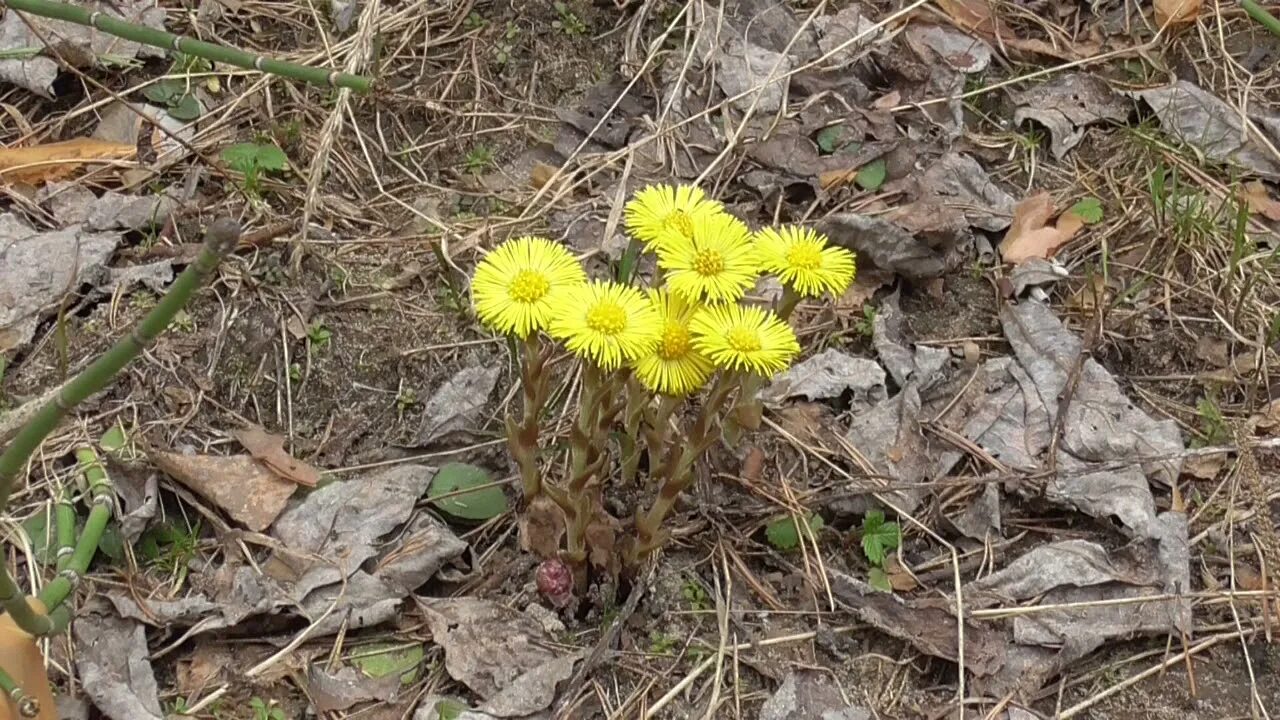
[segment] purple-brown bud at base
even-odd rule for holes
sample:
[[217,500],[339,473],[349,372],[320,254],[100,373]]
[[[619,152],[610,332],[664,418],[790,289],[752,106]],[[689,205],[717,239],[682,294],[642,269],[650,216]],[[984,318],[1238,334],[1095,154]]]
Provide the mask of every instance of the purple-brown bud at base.
[[565,608],[573,598],[573,580],[572,573],[568,565],[557,557],[543,561],[537,568],[535,574],[535,580],[538,591],[556,608]]

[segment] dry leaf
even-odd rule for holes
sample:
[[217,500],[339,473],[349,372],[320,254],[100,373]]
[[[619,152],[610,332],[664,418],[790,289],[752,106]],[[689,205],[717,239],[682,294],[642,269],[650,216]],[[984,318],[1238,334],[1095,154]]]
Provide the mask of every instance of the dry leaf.
[[255,426],[233,431],[232,434],[254,458],[264,463],[270,469],[281,477],[308,487],[315,487],[320,477],[320,472],[312,466],[291,456],[283,447],[284,440],[282,436],[269,433],[262,427]]
[[0,148],[0,182],[38,184],[67,177],[88,162],[132,158],[136,153],[136,146],[129,144],[103,141],[91,138],[78,138],[66,141],[19,148]]
[[1227,463],[1227,454],[1217,453],[1210,455],[1196,455],[1185,458],[1182,467],[1182,473],[1203,480],[1212,480],[1217,477]]
[[530,185],[532,189],[540,189],[546,185],[555,175],[558,170],[558,168],[548,164],[539,162],[533,166],[530,172]]
[[1280,201],[1270,197],[1265,185],[1260,180],[1244,184],[1244,198],[1248,205],[1250,213],[1261,215],[1269,220],[1280,221]]
[[844,311],[855,311],[860,313],[865,303],[873,298],[876,292],[882,288],[892,284],[894,277],[893,273],[874,267],[859,267],[853,282],[842,296],[835,301],[837,312]]
[[530,502],[525,512],[520,515],[519,524],[519,538],[522,549],[545,559],[556,557],[560,549],[560,543],[566,529],[564,514],[550,498],[544,495],[539,495]]
[[990,4],[984,0],[938,0],[939,5],[961,28],[989,35],[994,35],[998,32],[1002,36],[1012,35],[1010,31],[994,15]]
[[739,472],[740,477],[749,483],[753,483],[760,479],[765,459],[765,452],[758,447],[753,445],[748,447]]
[[1083,220],[1072,211],[1063,212],[1054,226],[1048,224],[1055,211],[1052,200],[1047,191],[1042,191],[1025,199],[1016,206],[1012,222],[999,248],[1004,262],[1015,264],[1034,258],[1048,258],[1062,245],[1069,241],[1084,225]]
[[[38,702],[40,709],[35,720],[56,720],[58,716],[43,658],[36,639],[16,626],[10,615],[0,616],[0,657],[5,658],[4,666],[19,687],[28,693]],[[0,697],[0,720],[16,719],[20,716],[13,709],[7,697]],[[44,608],[36,598],[29,598],[28,603],[40,613]]]
[[227,513],[231,518],[256,532],[266,530],[284,509],[296,486],[293,482],[280,477],[249,455],[222,456],[192,455],[157,451],[149,454],[150,458],[160,469]]
[[1162,27],[1168,26],[1175,27],[1194,22],[1199,12],[1201,5],[1201,0],[1154,0],[1154,12],[1156,25]]

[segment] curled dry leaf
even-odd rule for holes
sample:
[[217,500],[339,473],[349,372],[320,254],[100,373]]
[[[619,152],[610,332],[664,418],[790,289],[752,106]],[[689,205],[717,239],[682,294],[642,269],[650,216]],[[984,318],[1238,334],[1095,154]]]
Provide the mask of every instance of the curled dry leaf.
[[96,161],[122,160],[133,157],[136,153],[135,145],[100,140],[92,138],[77,138],[70,140],[27,147],[0,148],[0,181],[7,183],[19,183],[38,184],[68,177],[85,164]]
[[1271,197],[1265,185],[1259,181],[1254,181],[1243,185],[1243,195],[1250,213],[1260,215],[1270,220],[1280,221],[1280,200]]
[[1015,264],[1034,258],[1048,258],[1061,246],[1070,240],[1085,225],[1084,220],[1071,210],[1062,213],[1053,225],[1048,224],[1054,213],[1053,201],[1047,191],[1042,191],[1025,199],[1017,205],[1011,225],[1000,245],[1001,256],[1005,262]]
[[1199,12],[1201,5],[1201,0],[1154,0],[1154,15],[1157,26],[1162,27],[1177,27],[1194,22]]
[[270,433],[260,426],[252,426],[234,431],[231,433],[253,457],[264,464],[273,472],[280,477],[308,487],[316,487],[321,474],[316,468],[293,457],[283,447],[284,440],[282,436]]

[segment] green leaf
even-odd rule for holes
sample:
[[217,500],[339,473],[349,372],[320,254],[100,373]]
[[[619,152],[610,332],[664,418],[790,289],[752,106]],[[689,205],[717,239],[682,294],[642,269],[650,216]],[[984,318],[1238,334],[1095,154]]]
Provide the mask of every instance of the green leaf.
[[50,512],[48,508],[43,508],[21,524],[31,546],[33,555],[36,561],[44,565],[48,565],[56,562],[56,539]]
[[892,584],[886,572],[881,567],[871,567],[868,577],[868,584],[874,588],[881,591],[891,593],[893,592]]
[[887,552],[898,547],[900,543],[900,530],[897,522],[885,522],[883,512],[876,510],[867,513],[864,517],[862,525],[862,546],[866,557],[872,565],[880,567],[883,563]]
[[451,494],[457,491],[463,491],[492,483],[492,479],[488,471],[473,465],[462,463],[451,463],[440,467],[430,485],[428,495],[439,509],[457,518],[480,521],[492,519],[507,509],[507,498],[500,487],[491,486],[457,494]]
[[1087,197],[1082,199],[1072,206],[1068,211],[1076,215],[1086,224],[1093,224],[1099,222],[1103,219],[1103,210],[1100,200],[1095,197]]
[[419,644],[406,646],[402,643],[388,643],[375,644],[362,648],[357,656],[352,657],[352,662],[371,678],[380,678],[395,674],[400,676],[402,684],[412,684],[417,678],[424,655],[423,645]]
[[191,94],[185,95],[168,109],[168,114],[175,119],[186,121],[190,121],[199,118],[202,113],[202,109],[197,99]]
[[859,169],[855,177],[855,183],[867,191],[874,191],[880,188],[885,182],[887,175],[887,166],[885,160],[881,158],[873,161],[865,165]]
[[149,100],[158,104],[167,105],[185,93],[185,83],[176,79],[166,79],[150,85],[144,89],[143,94]]
[[220,154],[221,158],[231,169],[246,173],[258,167],[257,159],[258,153],[258,145],[254,143],[240,143],[224,149]]
[[267,170],[281,171],[287,168],[288,164],[288,159],[283,150],[274,144],[259,144],[257,158],[256,160],[258,167]]
[[[789,515],[773,521],[766,528],[766,536],[768,540],[776,549],[786,551],[795,549],[800,544],[799,529],[793,517]],[[806,522],[808,529],[808,538],[811,540],[816,537],[816,533],[824,526],[824,519],[819,515],[811,513]]]
[[828,155],[834,153],[841,145],[840,141],[845,129],[842,125],[832,125],[822,129],[815,135],[815,141],[819,148],[821,154]]
[[124,542],[116,526],[110,523],[104,530],[100,538],[98,548],[99,552],[114,562],[119,563],[124,559]]
[[455,700],[446,698],[437,701],[435,709],[440,720],[456,720],[463,713],[470,709],[468,706]]
[[126,447],[127,443],[127,435],[121,423],[117,422],[101,436],[98,443],[101,449],[109,453],[114,453],[119,451]]

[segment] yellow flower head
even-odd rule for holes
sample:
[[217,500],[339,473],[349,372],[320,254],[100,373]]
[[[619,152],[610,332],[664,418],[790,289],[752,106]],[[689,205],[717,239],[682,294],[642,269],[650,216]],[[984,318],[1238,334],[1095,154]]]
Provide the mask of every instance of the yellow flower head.
[[525,236],[506,241],[488,253],[477,266],[472,282],[472,299],[479,318],[485,325],[498,332],[524,338],[534,331],[547,328],[554,312],[550,300],[553,292],[585,283],[586,275],[580,264],[564,246],[544,238]]
[[632,287],[611,282],[596,281],[557,292],[553,298],[554,316],[548,330],[552,336],[563,341],[570,351],[593,362],[604,370],[617,370],[624,362],[633,361],[651,352],[662,338],[662,319],[641,291]]
[[767,228],[756,233],[754,241],[762,269],[777,274],[781,281],[802,296],[816,297],[826,291],[838,296],[844,293],[854,276],[856,270],[854,254],[846,249],[828,245],[828,239],[810,228],[798,226],[786,226],[779,228]]
[[758,307],[732,304],[706,307],[696,315],[691,324],[694,347],[705,355],[718,366],[733,371],[748,371],[762,376],[769,377],[787,368],[800,349],[797,339],[790,326],[775,315]]
[[677,295],[661,290],[649,290],[649,299],[662,321],[661,339],[652,352],[636,360],[634,364],[635,375],[644,386],[654,392],[676,397],[681,397],[694,393],[703,386],[714,369],[710,361],[693,347],[689,324],[699,307]]
[[723,205],[717,201],[707,198],[703,190],[695,186],[685,185],[650,185],[636,192],[632,200],[625,205],[625,227],[632,236],[644,243],[646,250],[657,250],[670,238],[691,237],[694,225],[712,216],[723,213]]
[[731,302],[740,299],[754,284],[759,273],[759,267],[755,249],[750,240],[750,231],[744,223],[729,214],[719,214],[694,224],[692,236],[688,238],[668,236],[668,242],[658,250],[658,264],[666,273],[666,285],[674,292],[694,302],[703,299],[719,302]]

